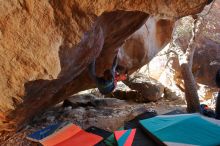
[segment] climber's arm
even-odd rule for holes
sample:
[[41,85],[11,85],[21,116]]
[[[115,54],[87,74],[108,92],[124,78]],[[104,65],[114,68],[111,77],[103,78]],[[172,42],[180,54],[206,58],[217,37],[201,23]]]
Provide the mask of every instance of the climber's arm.
[[95,63],[96,65],[95,59],[94,59],[91,64],[90,64],[88,68],[89,70],[90,77],[95,81],[96,81],[96,76]]

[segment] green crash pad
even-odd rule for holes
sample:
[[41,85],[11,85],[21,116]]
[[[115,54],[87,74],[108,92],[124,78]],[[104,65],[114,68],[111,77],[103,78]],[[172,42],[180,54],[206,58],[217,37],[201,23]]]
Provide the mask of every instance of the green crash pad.
[[211,122],[200,115],[198,114],[185,114],[183,115],[161,116],[154,117],[149,119],[141,120],[140,123],[143,127],[146,130],[150,132],[164,142],[168,142],[185,144],[198,145],[204,145],[208,146],[215,145],[220,145],[220,126]]
[[[116,146],[117,145],[117,141],[115,139],[114,134],[110,135],[105,141],[104,139],[104,143],[107,145],[105,146]],[[124,130],[124,127],[122,127],[117,130]]]

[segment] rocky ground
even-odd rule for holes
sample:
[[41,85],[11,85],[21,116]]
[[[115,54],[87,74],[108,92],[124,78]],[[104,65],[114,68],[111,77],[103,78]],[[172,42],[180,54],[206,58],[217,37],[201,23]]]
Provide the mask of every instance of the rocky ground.
[[[16,143],[16,146],[25,146],[38,145],[24,138],[28,135],[47,126],[58,122],[62,122],[66,121],[71,122],[85,129],[91,126],[95,126],[109,131],[113,131],[122,126],[127,121],[132,119],[136,116],[146,111],[156,111],[160,115],[175,110],[180,110],[185,112],[186,106],[185,102],[182,97],[180,97],[173,92],[169,91],[169,92],[160,84],[155,84],[152,79],[149,83],[149,81],[144,82],[144,92],[151,91],[149,95],[157,97],[154,102],[147,102],[148,97],[141,95],[134,90],[132,90],[127,86],[121,82],[118,85],[114,93],[106,96],[101,95],[96,89],[87,90],[74,95],[66,100],[47,110],[40,114],[35,116],[31,122],[22,130],[16,133],[4,133],[0,134],[0,146],[14,146]],[[214,99],[201,99],[201,103],[202,102],[213,108],[215,103]],[[136,81],[131,81],[135,83],[132,87],[138,85]]]
[[30,124],[26,126],[23,130],[14,134],[2,134],[0,137],[0,141],[1,141],[0,145],[5,146],[11,146],[16,144],[16,146],[26,146],[37,145],[24,138],[29,134],[33,132],[43,128],[51,124],[62,121],[69,121],[80,126],[85,129],[91,126],[96,126],[107,130],[112,131],[122,126],[124,122],[129,120],[133,118],[139,114],[147,110],[156,110],[157,114],[162,114],[170,111],[178,109],[184,111],[185,111],[185,103],[180,99],[174,100],[162,99],[156,102],[144,103],[136,103],[133,101],[127,101],[114,98],[110,98],[98,97],[93,94],[85,94],[81,95],[77,95],[71,98],[67,101],[61,103],[47,110],[43,113],[35,117]]

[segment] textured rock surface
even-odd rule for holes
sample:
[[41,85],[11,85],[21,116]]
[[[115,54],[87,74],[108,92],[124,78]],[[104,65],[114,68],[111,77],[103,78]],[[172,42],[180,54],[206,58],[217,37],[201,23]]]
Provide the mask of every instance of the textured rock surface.
[[164,90],[164,86],[160,83],[157,81],[153,79],[145,78],[147,77],[143,74],[136,74],[136,75],[130,78],[129,81],[125,81],[125,84],[130,88],[139,92],[140,94],[140,95],[137,100],[137,101],[142,102],[156,101],[162,97],[163,97]]
[[[134,1],[119,1],[113,0],[109,1],[103,0],[96,1],[62,0],[53,0],[49,1],[43,0],[35,0],[31,1],[25,0],[9,0],[5,1],[0,1],[0,70],[1,75],[0,80],[1,97],[0,102],[0,115],[6,115],[10,114],[9,119],[14,119],[19,126],[27,119],[31,118],[36,112],[41,110],[62,100],[72,94],[93,86],[87,74],[86,68],[93,58],[99,56],[97,63],[97,68],[98,74],[102,73],[105,69],[110,67],[115,51],[119,46],[123,44],[124,40],[144,24],[148,16],[146,13],[168,18],[178,18],[183,16],[200,12],[206,4],[208,0],[194,0],[190,1],[186,0],[170,1],[165,0],[147,1],[140,0]],[[123,11],[124,10],[129,10],[129,12]]]
[[170,41],[172,33],[173,27],[175,21],[171,20],[159,19],[154,17],[150,17],[144,25],[130,37],[126,41],[120,50],[120,57],[121,59],[120,64],[124,66],[129,69],[130,73],[131,72],[135,71],[147,63]]
[[1,111],[6,111],[9,109],[13,109],[13,102],[20,102],[21,98],[25,93],[25,84],[26,82],[40,79],[44,80],[46,79],[51,80],[56,78],[61,70],[60,66],[59,55],[59,48],[61,44],[62,40],[61,36],[58,32],[56,26],[54,22],[54,16],[52,7],[45,1],[39,1],[36,5],[32,2],[27,1],[27,3],[24,1],[22,2],[10,0],[8,1],[1,1],[0,4],[0,33],[0,55],[1,53],[0,62],[0,67],[1,65],[0,74],[1,74],[0,81],[1,86],[0,87],[1,94],[0,107]]
[[[216,72],[220,67],[220,60],[219,58],[220,54],[219,50],[220,46],[220,21],[218,18],[220,14],[220,0],[216,0],[214,4],[209,13],[205,15],[209,9],[209,7],[202,12],[204,19],[201,26],[200,31],[195,42],[196,44],[196,48],[193,60],[193,73],[197,83],[204,85],[199,85],[199,93],[200,97],[212,98],[213,92],[217,91],[214,79]],[[148,73],[150,77],[152,77],[162,82],[165,86],[169,87],[173,90],[177,91],[179,86],[183,90],[183,83],[177,58],[172,56],[171,61],[167,64],[168,59],[168,55],[167,53],[169,48],[166,47],[156,56],[152,59],[148,66],[144,66],[140,71],[142,73]],[[180,37],[179,43],[183,49],[186,48],[189,41],[190,33],[190,27],[192,22],[192,18],[186,17],[176,25],[181,29],[177,31],[179,31]],[[176,89],[175,85],[179,85]],[[175,76],[172,76],[174,72]],[[205,85],[205,87],[202,86]]]

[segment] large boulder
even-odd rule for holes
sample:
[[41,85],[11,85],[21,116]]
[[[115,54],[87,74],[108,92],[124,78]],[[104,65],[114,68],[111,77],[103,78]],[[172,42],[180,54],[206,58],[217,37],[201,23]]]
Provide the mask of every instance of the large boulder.
[[138,99],[134,99],[137,101],[142,102],[156,101],[162,97],[163,97],[164,91],[164,86],[160,83],[154,79],[150,78],[147,78],[146,75],[138,73],[131,77],[127,80],[125,82],[126,85],[130,88],[137,91],[140,95],[137,97],[136,98]]
[[187,15],[199,13],[210,0],[181,0],[169,2],[166,0],[144,1],[140,0],[134,1],[124,1],[118,2],[117,0],[103,1],[57,0],[46,1],[44,0],[8,0],[6,1],[0,1],[0,71],[1,75],[0,80],[0,87],[1,91],[0,100],[0,106],[1,124],[0,130],[8,129],[10,124],[16,122],[15,126],[20,126],[38,112],[61,101],[71,95],[80,91],[94,86],[88,75],[87,66],[94,58],[98,57],[97,64],[97,73],[100,74],[107,68],[109,68],[119,46],[121,46],[128,37],[142,26],[150,15],[162,18],[176,19]]

